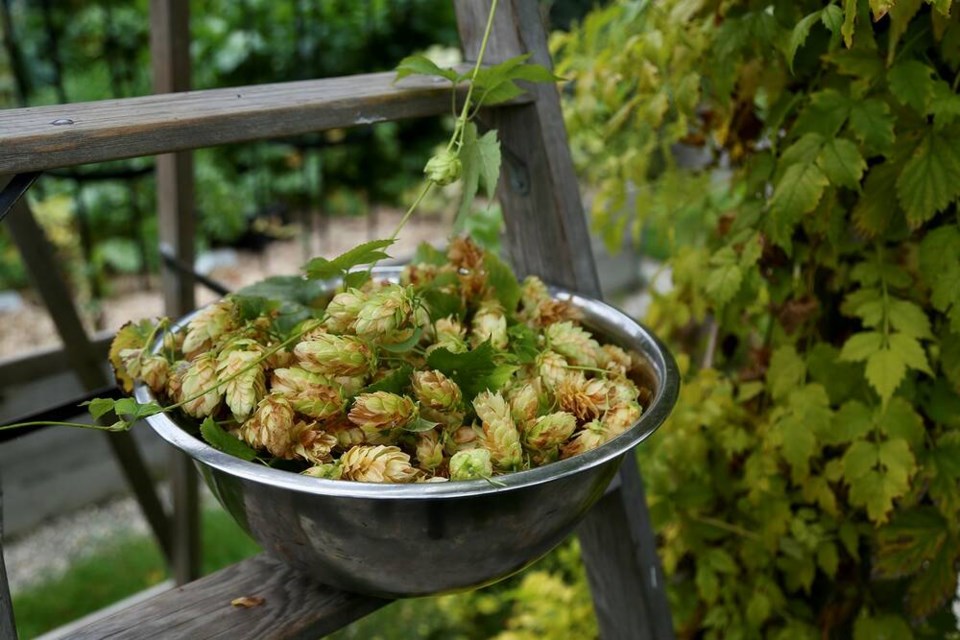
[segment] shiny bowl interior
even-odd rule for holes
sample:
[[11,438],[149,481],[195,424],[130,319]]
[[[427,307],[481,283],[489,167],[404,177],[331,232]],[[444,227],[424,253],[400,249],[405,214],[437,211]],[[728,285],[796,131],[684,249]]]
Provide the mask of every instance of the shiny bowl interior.
[[[616,472],[623,456],[655,431],[671,412],[678,394],[679,376],[675,361],[659,340],[641,325],[608,304],[553,287],[550,294],[573,304],[583,315],[583,324],[604,340],[645,355],[650,396],[637,423],[626,432],[592,451],[540,467],[496,477],[496,484],[483,480],[417,484],[381,484],[317,479],[248,462],[218,451],[184,430],[166,413],[146,418],[159,436],[192,458],[213,493],[238,523],[268,552],[323,583],[349,591],[384,597],[424,596],[473,588],[497,581],[525,567],[561,542],[602,494]],[[138,384],[134,393],[140,403],[154,400],[148,387]],[[376,277],[396,279],[400,270],[394,268],[377,269]],[[189,322],[189,315],[175,325],[175,331]]]

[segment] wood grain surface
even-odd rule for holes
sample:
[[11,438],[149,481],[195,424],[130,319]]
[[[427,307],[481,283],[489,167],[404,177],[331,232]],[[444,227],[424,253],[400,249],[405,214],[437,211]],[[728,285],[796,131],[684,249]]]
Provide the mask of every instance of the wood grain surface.
[[[315,640],[386,605],[389,601],[342,592],[316,583],[266,555],[259,555],[184,586],[176,588],[76,631],[72,638],[79,640],[219,639],[228,640]],[[240,597],[263,598],[262,604],[248,608],[232,606],[231,601]]]
[[[196,91],[72,104],[0,110],[0,173],[16,173],[241,142],[416,117],[441,115],[450,111],[450,82],[426,77],[409,77],[395,84],[393,71],[347,77]],[[514,103],[529,102],[530,96],[518,98]]]

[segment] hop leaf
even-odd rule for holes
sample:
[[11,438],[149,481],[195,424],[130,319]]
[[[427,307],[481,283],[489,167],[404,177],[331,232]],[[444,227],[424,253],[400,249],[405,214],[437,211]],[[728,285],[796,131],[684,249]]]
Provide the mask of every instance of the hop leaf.
[[944,209],[960,195],[960,151],[958,145],[960,138],[954,130],[938,132],[930,129],[905,165],[896,183],[898,198],[907,214],[907,219],[911,226],[917,227],[925,222]]
[[208,417],[201,423],[200,432],[205,441],[216,449],[228,454],[244,460],[251,461],[257,457],[257,452],[241,440],[225,431],[212,418]]

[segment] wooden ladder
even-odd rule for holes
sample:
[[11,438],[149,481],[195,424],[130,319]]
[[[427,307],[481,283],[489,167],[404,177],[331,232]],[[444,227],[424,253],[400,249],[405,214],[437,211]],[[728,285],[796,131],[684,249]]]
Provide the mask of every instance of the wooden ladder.
[[[376,73],[329,79],[189,92],[188,0],[151,0],[151,34],[156,90],[167,93],[146,97],[0,111],[0,184],[24,182],[29,174],[59,167],[156,154],[160,241],[184,265],[193,262],[192,149],[407,118],[443,115],[450,107],[449,87],[413,76],[394,86],[394,73]],[[196,477],[188,461],[180,457],[174,470],[175,528],[171,533],[173,566],[183,585],[76,631],[71,638],[316,638],[333,631],[385,605],[387,601],[338,591],[312,582],[262,554],[190,583],[196,569]],[[537,274],[552,283],[600,298],[600,288],[555,85],[534,85],[521,98],[481,113],[481,126],[499,130],[504,161],[498,193],[506,218],[508,255],[519,275]],[[627,454],[616,482],[577,529],[603,639],[657,640],[674,638],[670,615],[642,485],[634,457]],[[485,57],[491,64],[528,52],[532,62],[552,66],[538,2],[531,0],[501,0]],[[491,0],[454,0],[463,49],[468,60],[477,56]],[[164,288],[167,313],[176,317],[194,307],[192,278],[166,272]],[[263,595],[266,604],[249,610],[231,608],[229,600],[241,595]],[[6,581],[0,572],[0,603],[5,605]],[[0,640],[5,639],[4,612],[0,611]]]

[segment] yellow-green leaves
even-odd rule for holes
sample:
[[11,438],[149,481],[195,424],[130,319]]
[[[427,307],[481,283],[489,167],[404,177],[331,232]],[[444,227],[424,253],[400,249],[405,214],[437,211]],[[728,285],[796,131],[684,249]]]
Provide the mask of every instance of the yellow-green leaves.
[[877,524],[886,522],[893,507],[893,500],[906,494],[910,486],[910,479],[916,468],[916,462],[907,442],[898,438],[876,443],[864,440],[858,440],[849,447],[843,457],[843,466],[844,478],[850,488],[849,500],[852,505],[865,508],[870,519]]
[[955,129],[940,131],[928,129],[921,141],[905,165],[896,183],[898,198],[907,215],[907,219],[911,226],[916,227],[924,223],[957,199],[960,195],[960,135]]
[[817,164],[832,184],[856,190],[859,189],[860,180],[867,166],[856,144],[849,140],[841,138],[829,139],[823,146],[817,158]]
[[903,104],[908,105],[921,114],[925,113],[933,92],[933,79],[934,71],[931,67],[916,60],[906,60],[895,65],[888,71],[888,80],[890,89],[894,96]]
[[479,137],[476,125],[471,122],[465,125],[462,144],[459,153],[462,165],[463,195],[457,215],[459,221],[471,213],[473,202],[482,178],[486,195],[489,199],[494,196],[499,175],[501,160],[500,148],[496,130],[491,130]]
[[[395,239],[379,239],[360,244],[345,252],[332,260],[321,257],[312,258],[303,268],[309,279],[323,280],[350,276],[349,271],[355,267],[373,264],[377,261],[391,257],[384,250],[394,243]],[[359,287],[360,282],[351,281],[345,284],[349,287]]]
[[254,460],[257,456],[257,452],[237,437],[226,432],[213,418],[208,417],[201,423],[200,432],[205,441],[213,447],[218,450],[228,454],[249,461]]
[[954,226],[944,226],[929,232],[921,243],[919,250],[919,266],[924,281],[931,291],[931,302],[934,308],[947,316],[951,330],[960,335],[960,229]]

